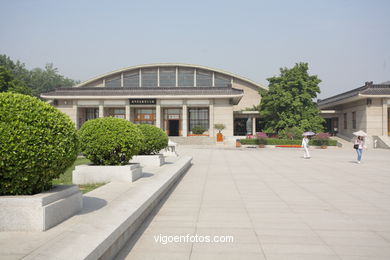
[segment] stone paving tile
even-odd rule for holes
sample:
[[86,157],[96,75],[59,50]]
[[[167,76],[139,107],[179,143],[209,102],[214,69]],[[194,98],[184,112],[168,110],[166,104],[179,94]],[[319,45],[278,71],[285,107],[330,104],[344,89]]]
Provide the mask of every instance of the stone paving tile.
[[233,252],[225,253],[220,253],[196,252],[192,252],[190,260],[245,260],[266,260],[265,256],[263,254],[259,253],[231,253]]
[[338,256],[334,255],[327,255],[309,254],[267,254],[266,259],[269,260],[340,260],[340,258]]
[[[178,152],[194,156],[193,165],[161,207],[150,220],[138,241],[133,242],[135,246],[123,255],[130,259],[222,259],[313,260],[379,260],[390,259],[390,163],[388,150],[371,150],[365,151],[362,164],[358,165],[354,162],[356,155],[351,149],[312,150],[312,160],[302,160],[302,151],[290,149],[233,149],[195,148],[180,146]],[[165,247],[150,240],[152,235],[180,235],[184,233],[199,235],[234,235],[235,243],[196,243]],[[178,248],[179,252],[175,252],[174,248]]]

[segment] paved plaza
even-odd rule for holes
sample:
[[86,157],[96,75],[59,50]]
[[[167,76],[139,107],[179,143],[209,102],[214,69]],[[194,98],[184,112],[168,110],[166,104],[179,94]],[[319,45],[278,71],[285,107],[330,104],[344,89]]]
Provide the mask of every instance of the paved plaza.
[[[362,164],[356,164],[356,152],[351,148],[337,148],[311,151],[312,159],[303,159],[301,149],[222,149],[212,146],[201,149],[182,146],[178,152],[194,156],[193,165],[158,209],[154,211],[136,235],[118,255],[116,259],[220,259],[315,260],[390,260],[390,150],[372,150],[364,151]],[[188,234],[202,236],[230,235],[234,237],[234,243],[155,243],[155,236],[171,236]]]

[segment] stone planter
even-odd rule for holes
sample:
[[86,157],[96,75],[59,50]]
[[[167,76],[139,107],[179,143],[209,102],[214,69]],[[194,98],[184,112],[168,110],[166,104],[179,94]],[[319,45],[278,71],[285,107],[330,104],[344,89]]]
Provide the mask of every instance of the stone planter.
[[161,154],[157,154],[155,155],[141,155],[133,156],[132,160],[129,162],[134,163],[138,163],[143,167],[159,167],[165,163],[165,159],[163,155]]
[[321,147],[320,145],[321,149],[327,149],[327,145],[321,145]]
[[76,185],[60,185],[51,190],[41,193],[33,195],[13,196],[0,196],[0,231],[44,231],[60,223],[79,212],[82,208],[82,194]]
[[133,182],[142,177],[142,169],[138,163],[134,163],[127,165],[122,166],[92,165],[82,165],[76,166],[72,174],[73,182],[75,184],[86,184],[105,183],[114,181]]
[[263,144],[259,144],[258,147],[261,148],[265,148],[265,145]]

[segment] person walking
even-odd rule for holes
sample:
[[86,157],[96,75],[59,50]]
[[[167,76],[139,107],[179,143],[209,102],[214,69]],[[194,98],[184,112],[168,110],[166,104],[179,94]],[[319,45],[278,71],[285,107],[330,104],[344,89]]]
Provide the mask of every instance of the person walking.
[[358,156],[357,159],[357,163],[360,164],[362,157],[363,148],[367,148],[365,146],[365,141],[363,136],[358,136],[355,141],[354,146],[354,147],[356,151]]
[[309,159],[311,158],[310,155],[308,147],[309,145],[309,140],[308,136],[304,136],[302,140],[302,144],[301,145],[304,149],[304,157],[305,159]]

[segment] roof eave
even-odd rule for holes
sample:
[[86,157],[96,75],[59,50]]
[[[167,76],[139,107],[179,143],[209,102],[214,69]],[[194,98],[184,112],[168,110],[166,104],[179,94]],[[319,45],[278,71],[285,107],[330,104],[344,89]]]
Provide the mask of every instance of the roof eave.
[[135,95],[105,96],[73,96],[57,95],[59,96],[51,95],[42,95],[39,97],[46,99],[120,99],[141,98],[153,98],[174,99],[183,99],[204,98],[212,98],[216,99],[227,98],[237,98],[241,99],[243,96],[243,94],[239,94],[237,95]]
[[364,98],[358,95],[354,95],[356,96],[348,97],[348,98],[323,104],[319,103],[318,106],[321,109],[325,109],[331,107],[332,107],[343,104],[353,102]]

